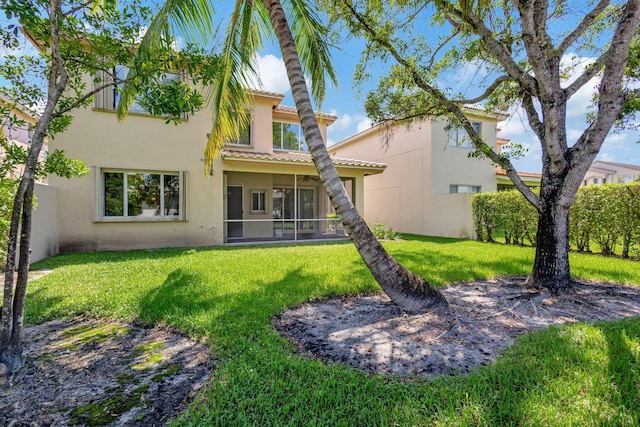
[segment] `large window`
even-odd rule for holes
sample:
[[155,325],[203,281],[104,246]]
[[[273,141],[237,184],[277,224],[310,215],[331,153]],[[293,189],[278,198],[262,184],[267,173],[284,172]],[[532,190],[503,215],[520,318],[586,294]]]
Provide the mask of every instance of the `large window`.
[[100,215],[101,219],[158,219],[162,218],[169,219],[183,219],[184,215],[182,203],[183,188],[184,184],[183,173],[175,172],[149,172],[102,170],[100,178],[100,188],[101,198]]
[[[476,148],[467,132],[463,128],[451,125],[449,132],[449,145],[454,147],[467,148]],[[478,135],[481,135],[481,122],[471,122],[472,127]]]
[[272,122],[273,130],[273,148],[276,150],[303,151],[307,152],[309,149],[300,125],[298,124],[285,123],[281,122]]

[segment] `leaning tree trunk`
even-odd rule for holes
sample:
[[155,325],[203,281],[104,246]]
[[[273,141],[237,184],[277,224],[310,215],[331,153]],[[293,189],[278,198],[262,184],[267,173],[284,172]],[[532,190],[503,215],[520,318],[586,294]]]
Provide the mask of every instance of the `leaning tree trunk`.
[[[49,26],[51,61],[48,77],[47,103],[35,127],[24,169],[14,200],[8,245],[2,310],[0,316],[0,367],[4,366],[9,376],[22,364],[23,342],[23,314],[28,272],[30,262],[29,255],[31,231],[31,215],[35,177],[39,157],[48,128],[59,100],[68,83],[68,76],[59,49],[59,24],[58,19],[62,14],[60,0],[50,0],[49,9],[50,22]],[[20,239],[20,256],[17,281],[14,286],[14,273],[16,257],[16,249],[21,216],[23,221]]]
[[376,280],[392,301],[407,310],[416,312],[435,307],[448,305],[444,296],[432,285],[400,264],[386,252],[370,230],[354,206],[347,194],[325,146],[311,102],[294,40],[280,2],[276,0],[264,0],[281,49],[297,110],[310,152],[324,187],[336,211],[341,218],[344,226],[362,258]]

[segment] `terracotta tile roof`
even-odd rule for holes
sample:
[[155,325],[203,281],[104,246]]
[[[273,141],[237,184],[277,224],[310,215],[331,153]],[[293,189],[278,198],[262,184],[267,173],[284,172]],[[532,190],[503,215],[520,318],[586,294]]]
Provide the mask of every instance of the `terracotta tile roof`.
[[[538,173],[528,172],[518,172],[519,177],[530,178],[536,178],[541,179],[542,175],[542,174]],[[501,168],[500,168],[496,170],[496,175],[503,176],[507,177],[506,171],[505,171]]]
[[[279,163],[314,164],[309,153],[298,152],[276,151],[272,153],[263,153],[251,151],[230,150],[224,149],[221,154],[222,160],[246,160],[263,161]],[[386,164],[382,163],[372,162],[360,160],[332,157],[333,163],[337,166],[376,169],[382,169],[386,168]]]
[[[274,111],[288,113],[297,114],[297,110],[295,107],[278,105],[274,109]],[[337,115],[325,113],[315,112],[315,113],[317,117],[321,117],[328,120],[332,120],[334,121],[338,119]]]
[[249,91],[248,92],[255,95],[271,97],[283,99],[285,96],[283,93],[275,92],[264,90],[252,88],[247,90]]

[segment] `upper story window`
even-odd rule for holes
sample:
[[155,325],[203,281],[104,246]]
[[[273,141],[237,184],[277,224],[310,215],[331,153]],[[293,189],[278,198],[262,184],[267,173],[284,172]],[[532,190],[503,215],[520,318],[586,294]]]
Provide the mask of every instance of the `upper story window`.
[[248,146],[252,146],[251,135],[252,134],[251,129],[252,128],[251,124],[245,126],[241,126],[240,122],[238,120],[239,136],[238,140],[234,141],[230,141],[229,144],[235,145]]
[[273,134],[273,146],[274,150],[304,151],[308,153],[309,149],[302,131],[301,125],[281,122],[272,122]]
[[[467,132],[463,128],[451,125],[449,132],[449,145],[454,147],[467,148],[476,148]],[[481,122],[469,122],[478,135],[481,135]]]
[[[120,97],[120,93],[124,84],[117,84],[119,85],[109,87],[95,94],[95,108],[112,111],[116,111]],[[160,83],[165,84],[169,84],[175,81],[181,81],[182,77],[180,74],[167,72],[162,75]],[[118,65],[112,71],[118,80],[121,81],[125,79],[129,70],[129,67]],[[129,112],[140,114],[151,114],[138,103],[134,103]],[[107,73],[99,73],[98,78],[102,81],[111,81],[112,77]]]
[[98,220],[137,220],[166,219],[179,220],[184,219],[183,197],[184,191],[184,173],[176,172],[101,170],[99,176],[98,193],[102,195],[98,199],[100,205]]
[[[161,77],[161,85],[169,84],[175,81],[180,81],[181,77],[179,74],[166,72]],[[116,66],[114,73],[119,81],[123,81],[126,77],[130,67],[122,66]],[[113,101],[111,109],[116,110],[120,98],[119,94],[122,89],[122,84],[113,87]],[[131,107],[130,112],[144,114],[150,114],[149,112],[137,103],[136,103]]]

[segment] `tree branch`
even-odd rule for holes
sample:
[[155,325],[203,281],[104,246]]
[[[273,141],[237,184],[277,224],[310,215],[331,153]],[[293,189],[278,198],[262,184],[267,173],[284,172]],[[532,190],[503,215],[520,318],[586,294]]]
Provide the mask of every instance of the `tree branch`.
[[640,19],[640,0],[631,0],[627,3],[612,39],[611,46],[606,54],[606,58],[603,63],[604,71],[599,87],[598,108],[598,116],[572,148],[572,152],[577,155],[581,153],[587,155],[600,148],[610,128],[623,110],[629,95],[623,89],[623,78],[628,60],[630,44],[636,35]]
[[608,57],[610,53],[610,49],[602,54],[595,62],[585,69],[585,71],[573,82],[566,88],[564,89],[566,96],[567,100],[577,92],[581,88],[600,72]]
[[508,47],[498,40],[493,37],[493,33],[476,14],[471,11],[463,15],[460,11],[456,9],[448,2],[443,2],[443,7],[448,14],[452,14],[458,19],[465,22],[470,25],[478,36],[483,40],[484,46],[505,69],[509,76],[534,96],[538,96],[538,87],[536,79],[530,76],[522,69],[519,66],[513,58]]
[[545,135],[545,129],[544,124],[540,118],[538,113],[533,102],[533,97],[529,94],[523,91],[521,95],[523,102],[523,107],[527,115],[529,123],[532,129],[536,134],[540,142],[544,145]]
[[513,81],[513,79],[509,76],[504,75],[497,78],[485,91],[485,92],[477,97],[470,99],[457,101],[463,104],[474,104],[479,102],[485,99],[501,84],[508,81]]
[[364,32],[368,34],[371,40],[383,47],[390,53],[392,57],[410,73],[414,82],[417,86],[431,95],[453,116],[461,123],[478,151],[495,163],[501,166],[505,171],[516,187],[531,204],[538,209],[540,209],[540,202],[539,197],[532,192],[530,188],[526,186],[518,174],[515,168],[508,158],[498,154],[487,144],[482,139],[475,130],[468,119],[464,114],[458,102],[451,101],[438,89],[427,83],[420,75],[420,74],[413,64],[402,57],[395,47],[386,40],[380,37],[376,31],[362,15],[356,10],[350,1],[345,1],[344,4],[351,14],[357,21]]
[[559,45],[557,49],[560,55],[567,51],[568,48],[594,23],[596,19],[611,2],[608,0],[601,0],[594,8],[593,10],[588,13],[578,25]]

